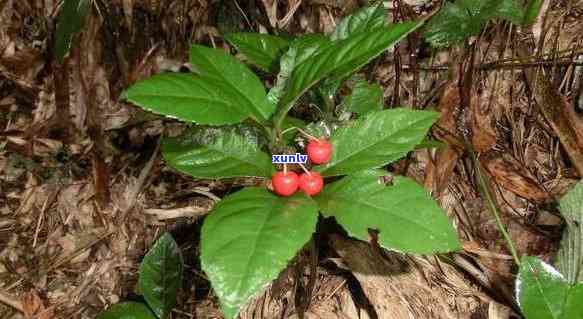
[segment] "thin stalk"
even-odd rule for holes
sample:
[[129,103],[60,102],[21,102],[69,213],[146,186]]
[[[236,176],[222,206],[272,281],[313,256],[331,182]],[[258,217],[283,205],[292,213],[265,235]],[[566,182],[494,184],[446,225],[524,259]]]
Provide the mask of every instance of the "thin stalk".
[[481,164],[478,160],[472,145],[468,142],[464,140],[459,140],[454,134],[436,124],[435,127],[461,143],[464,147],[464,148],[470,155],[472,162],[476,168],[477,177],[479,186],[491,212],[494,216],[496,221],[497,227],[502,234],[510,251],[514,261],[518,265],[520,265],[520,258],[512,240],[502,222],[500,215],[493,198],[490,188],[482,171]]
[[513,242],[508,233],[502,222],[499,212],[494,202],[491,191],[482,172],[481,165],[472,149],[470,149],[471,157],[477,172],[478,182],[484,196],[491,212],[495,217],[498,229],[500,230],[504,238],[514,260],[517,265],[521,264],[520,263],[520,259],[517,252]]
[[309,176],[311,176],[310,172],[302,163],[298,163],[299,165],[305,173]]
[[275,114],[274,115],[272,121],[273,119],[273,127],[275,134],[281,136],[281,129],[283,122],[283,121],[287,115],[287,114],[291,109],[295,100],[284,106],[279,106],[279,103]]
[[281,132],[282,136],[283,135],[293,130],[297,130],[305,137],[312,140],[318,140],[318,138],[306,132],[300,128],[298,127],[293,126]]

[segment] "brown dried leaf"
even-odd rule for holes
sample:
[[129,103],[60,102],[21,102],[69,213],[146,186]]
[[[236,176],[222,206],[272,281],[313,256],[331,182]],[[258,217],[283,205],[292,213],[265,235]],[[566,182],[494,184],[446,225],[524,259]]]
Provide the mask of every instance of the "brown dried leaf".
[[32,289],[24,295],[22,304],[24,312],[25,319],[48,319],[53,318],[53,312],[52,308],[46,308],[42,300],[34,289]]
[[34,80],[42,69],[44,65],[44,57],[41,52],[35,49],[27,47],[23,47],[12,55],[3,54],[0,58],[0,64],[2,67],[3,73],[8,73],[12,75],[17,79],[16,83],[27,89],[36,87]]
[[38,95],[38,98],[36,104],[36,108],[33,112],[34,116],[32,126],[37,127],[51,124],[48,122],[55,116],[56,110],[55,96],[51,81],[45,80]]
[[24,192],[19,194],[20,196],[20,205],[17,212],[22,213],[27,213],[31,211],[35,206],[40,206],[47,197],[46,191],[40,185],[39,187],[39,182],[35,176],[31,173],[29,173],[24,188]]
[[61,141],[47,138],[35,138],[33,143],[33,154],[40,157],[47,157],[56,155],[59,151],[63,149],[63,144]]
[[95,227],[94,219],[95,209],[90,200],[96,194],[91,183],[83,184],[71,184],[61,190],[58,196],[58,207],[64,221],[64,225],[80,225],[86,227]]
[[463,148],[463,146],[460,140],[464,140],[457,130],[457,120],[460,114],[460,107],[461,99],[458,87],[452,82],[445,87],[443,95],[441,97],[437,108],[440,113],[440,117],[435,126],[439,128],[434,131],[435,136],[440,140],[456,147]]
[[[564,112],[566,116],[568,121],[574,129],[579,147],[583,151],[583,119],[580,115],[576,113],[573,107],[568,103],[563,96],[563,101],[562,105],[564,109]],[[583,92],[579,93],[583,95]]]
[[455,168],[460,155],[455,149],[447,147],[449,148],[438,149],[435,162],[429,161],[427,166],[424,186],[438,197],[447,187],[451,180],[451,177]]
[[123,127],[128,124],[132,117],[131,109],[119,105],[117,112],[113,112],[104,114],[103,122],[102,127],[104,131],[119,129]]
[[471,99],[471,119],[472,139],[472,143],[476,151],[480,153],[486,152],[494,147],[496,143],[496,134],[494,129],[492,126],[492,112],[484,106],[476,92],[474,94],[475,98]]
[[28,291],[23,297],[23,301],[22,303],[25,317],[28,318],[32,318],[37,312],[42,305],[42,300],[41,302],[39,295],[33,290]]
[[536,202],[544,202],[550,199],[550,194],[540,187],[539,183],[525,167],[525,165],[520,163],[511,155],[507,153],[499,153],[489,152],[484,156],[480,157],[480,161],[486,170],[494,179],[498,183],[504,188],[517,195],[529,200]]
[[[576,131],[581,127],[573,125],[573,120],[569,113],[570,107],[565,98],[551,82],[549,75],[545,73],[544,69],[537,69],[533,70],[524,70],[530,86],[533,88],[534,97],[541,111],[548,122],[559,139],[579,175],[583,177],[583,146],[582,133]],[[530,50],[525,42],[517,51],[522,58],[526,58],[530,56]]]

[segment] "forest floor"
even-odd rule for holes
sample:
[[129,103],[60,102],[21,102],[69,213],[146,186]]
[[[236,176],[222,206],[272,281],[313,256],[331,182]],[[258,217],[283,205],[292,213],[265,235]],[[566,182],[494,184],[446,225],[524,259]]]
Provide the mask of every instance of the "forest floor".
[[[192,42],[230,50],[221,35],[234,31],[257,31],[296,34],[331,31],[341,17],[364,5],[358,0],[231,0],[96,0],[82,32],[75,40],[65,65],[58,63],[51,52],[58,0],[0,0],[0,318],[94,318],[99,312],[118,301],[136,298],[137,269],[143,256],[162,231],[172,232],[185,258],[185,280],[172,318],[222,318],[218,302],[200,265],[198,241],[202,220],[218,200],[247,181],[194,180],[166,166],[157,147],[160,135],[181,131],[185,124],[145,112],[119,99],[122,91],[136,81],[162,71],[179,72],[187,60],[188,47]],[[583,164],[573,149],[565,146],[565,139],[583,145],[583,0],[545,1],[540,17],[531,27],[519,28],[503,22],[489,24],[483,34],[455,48],[432,52],[417,36],[401,42],[399,49],[384,54],[364,70],[368,80],[382,85],[386,106],[434,107],[441,112],[440,125],[457,134],[472,130],[471,140],[494,192],[495,202],[520,256],[526,254],[554,261],[564,225],[556,203],[581,177]],[[450,260],[458,280],[469,284],[480,315],[452,311],[451,318],[518,318],[512,295],[516,266],[484,198],[478,188],[475,163],[468,154],[450,148],[438,151],[419,150],[390,166],[391,171],[411,177],[430,191],[456,227],[464,248]],[[342,253],[333,251],[341,239],[331,236],[336,245],[323,245],[317,269],[317,280],[309,310],[325,304],[353,302],[356,309],[366,309],[359,297],[367,283],[338,260]],[[391,20],[415,19],[439,6],[439,1],[389,1]],[[522,43],[533,40],[534,55],[521,56]],[[548,110],[559,110],[560,125],[548,120]],[[294,300],[284,289],[273,300]],[[269,318],[274,315],[255,310],[247,316]],[[447,141],[447,137],[434,129],[431,135]],[[544,71],[544,81],[536,81],[536,71]],[[289,311],[279,307],[282,319]],[[470,105],[464,105],[467,95],[472,97]]]

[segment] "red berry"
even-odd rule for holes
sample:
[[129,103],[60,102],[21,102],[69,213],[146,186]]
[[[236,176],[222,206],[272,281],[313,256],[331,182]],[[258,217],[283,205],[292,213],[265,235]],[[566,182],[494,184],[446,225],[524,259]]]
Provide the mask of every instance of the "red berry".
[[292,171],[288,171],[285,175],[284,172],[278,171],[272,175],[272,183],[275,193],[282,196],[291,196],[297,191],[299,183],[299,178],[297,174]]
[[324,139],[311,139],[306,148],[307,154],[311,162],[315,164],[322,164],[327,163],[330,159],[332,155],[332,144],[328,140]]
[[306,194],[310,196],[316,195],[322,190],[324,183],[322,176],[316,172],[312,172],[308,173],[304,173],[300,175],[299,180],[299,188]]

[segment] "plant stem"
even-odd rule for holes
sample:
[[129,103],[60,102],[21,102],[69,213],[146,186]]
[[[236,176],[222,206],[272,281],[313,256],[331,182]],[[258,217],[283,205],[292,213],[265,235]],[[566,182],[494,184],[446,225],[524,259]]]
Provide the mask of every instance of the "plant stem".
[[247,123],[256,127],[257,128],[261,129],[267,138],[269,142],[268,148],[272,153],[276,151],[275,146],[276,148],[277,142],[277,138],[274,130],[270,127],[264,123],[261,122],[253,118],[251,118],[251,120],[247,122]]
[[331,114],[334,110],[334,97],[324,93],[321,93],[320,96],[321,96],[323,101],[324,101],[324,112],[327,114]]
[[270,123],[263,123],[253,119],[252,123],[257,127],[261,129],[267,138],[268,142],[268,148],[273,154],[276,150],[275,147],[277,146],[277,142],[275,134],[275,132],[272,127],[271,128],[268,124]]
[[309,176],[311,176],[310,171],[301,163],[299,163],[299,165],[305,173]]
[[297,130],[305,137],[312,140],[318,140],[318,138],[306,132],[302,129],[298,127],[292,126],[294,127],[290,127],[285,130],[284,130],[280,133],[283,135],[293,130]]
[[[281,129],[283,121],[293,106],[297,98],[295,100],[291,101],[286,105],[280,105],[279,103],[276,111],[272,118],[274,130],[281,135]],[[334,97],[326,94],[319,94],[324,102],[324,116],[329,116],[334,110]]]
[[482,172],[481,164],[478,160],[473,150],[471,148],[470,151],[471,157],[477,172],[478,183],[487,202],[490,210],[495,217],[498,229],[500,230],[505,240],[513,258],[515,263],[518,265],[520,264],[520,259],[517,252],[512,240],[503,224],[498,210],[494,202],[491,191]]
[[277,135],[281,136],[281,129],[283,122],[283,121],[293,105],[293,101],[287,105],[283,106],[278,105],[276,112],[272,118],[274,131],[275,135]]
[[294,127],[290,127],[282,131],[281,134],[284,135],[289,132],[293,130],[298,129],[297,127],[293,126]]

